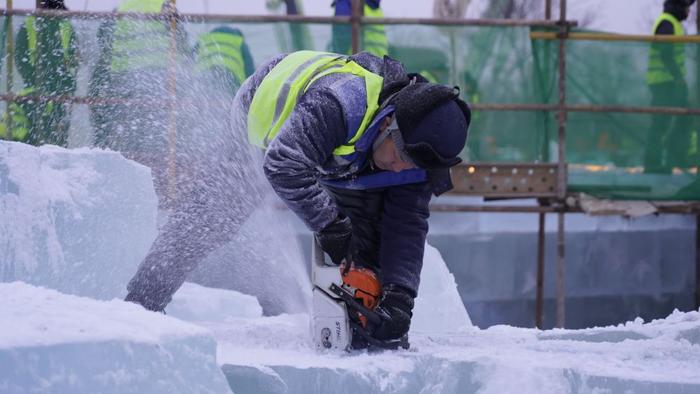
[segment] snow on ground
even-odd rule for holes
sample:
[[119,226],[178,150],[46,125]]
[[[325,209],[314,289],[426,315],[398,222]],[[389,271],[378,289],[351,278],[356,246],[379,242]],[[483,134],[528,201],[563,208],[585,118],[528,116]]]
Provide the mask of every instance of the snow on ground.
[[186,323],[172,317],[144,311],[138,306],[116,300],[105,302],[61,294],[55,291],[16,282],[0,284],[0,313],[4,326],[0,333],[0,392],[22,393],[37,392],[55,393],[196,392],[225,393],[228,389],[218,364],[235,393],[470,393],[617,393],[694,393],[700,391],[700,312],[674,313],[666,319],[645,323],[639,320],[619,326],[581,330],[556,330],[546,331],[499,326],[484,330],[465,328],[450,332],[437,324],[434,332],[411,332],[411,350],[379,353],[317,353],[309,342],[307,314],[261,317],[256,299],[236,293],[186,284],[173,303],[199,309],[198,303],[208,298],[214,307],[202,320]]
[[228,393],[228,385],[216,362],[216,343],[206,329],[161,314],[148,312],[136,305],[118,300],[100,301],[69,295],[19,282],[0,283],[0,318],[2,325],[0,332],[0,392],[17,394],[28,393],[69,393],[73,394],[114,393]]
[[325,393],[329,392],[398,393],[618,393],[694,393],[700,390],[700,312],[682,313],[676,312],[667,319],[644,324],[639,321],[620,326],[573,331],[567,330],[545,331],[499,326],[484,330],[473,329],[451,334],[412,333],[410,350],[372,354],[361,352],[354,354],[317,354],[306,340],[308,319],[304,314],[203,324],[212,330],[219,343],[218,359],[235,393]]

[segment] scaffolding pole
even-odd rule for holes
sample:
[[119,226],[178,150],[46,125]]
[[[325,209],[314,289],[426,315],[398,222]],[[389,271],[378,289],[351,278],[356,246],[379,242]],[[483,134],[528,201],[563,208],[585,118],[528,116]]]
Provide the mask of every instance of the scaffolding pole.
[[696,245],[695,254],[696,252],[695,261],[695,271],[696,269],[695,278],[695,303],[694,310],[700,308],[700,214],[696,214],[696,238],[695,236]]
[[545,254],[544,256],[545,240],[545,212],[539,212],[537,254],[537,266],[536,289],[535,323],[536,328],[543,329],[543,306],[544,272],[544,262]]
[[177,113],[175,104],[177,95],[177,51],[178,53],[177,32],[178,25],[176,10],[176,0],[169,0],[169,5],[168,9],[170,33],[169,64],[168,90],[169,92],[168,107],[169,111],[168,130],[168,156],[167,171],[168,175],[167,188],[167,198],[163,199],[167,202],[175,198],[177,173],[177,122],[176,115]]
[[[7,30],[6,32],[7,36],[7,50],[5,54],[7,61],[6,92],[11,94],[13,89],[14,50],[13,31],[13,17],[8,15],[7,18],[8,18],[6,26]],[[6,125],[6,130],[4,138],[7,140],[13,140],[13,135],[12,128],[13,128],[11,112],[12,100],[8,100],[6,103],[5,119]],[[10,13],[13,8],[13,0],[6,0],[6,8]]]
[[[696,247],[695,268],[696,272],[695,279],[695,309],[700,308],[700,213],[696,217]],[[697,102],[700,106],[700,45],[698,45],[696,49],[697,53],[696,66],[697,71],[696,78],[696,86]],[[697,38],[700,38],[700,3],[696,7],[696,32]],[[700,140],[700,124],[696,119],[696,131],[698,134],[698,139]],[[700,149],[700,141],[696,142],[699,146]]]
[[[557,245],[558,258],[557,260],[556,327],[561,328],[565,327],[565,219],[565,215],[563,211],[558,214]],[[559,79],[559,106],[566,106],[566,39],[569,31],[569,27],[566,23],[566,0],[560,0],[559,51],[558,67]],[[566,142],[566,131],[567,111],[562,109],[558,114],[558,121],[559,125],[558,130],[558,182],[557,195],[559,200],[559,204],[565,205],[567,183],[565,150]]]
[[355,54],[360,51],[361,29],[362,16],[363,14],[364,0],[352,0],[351,6],[351,43],[352,53]]
[[[599,41],[626,42],[653,42],[676,43],[700,43],[700,36],[686,36],[664,35],[656,35],[652,36],[648,35],[616,34],[608,33],[580,32],[570,32],[567,37],[568,40]],[[530,38],[540,40],[559,40],[558,32],[547,32],[535,31],[530,33]]]
[[[538,215],[538,226],[536,272],[536,288],[535,311],[535,327],[539,329],[543,329],[544,307],[544,281],[545,259],[545,245],[546,239],[545,226],[546,212],[540,211]],[[545,0],[545,20],[550,21],[552,14],[552,0]],[[546,60],[544,65],[549,65],[549,51],[545,51]],[[545,145],[549,139],[547,131],[545,138]],[[538,206],[543,207],[543,203],[538,200]]]
[[[472,110],[483,111],[503,111],[507,112],[518,111],[535,111],[558,112],[563,110],[567,112],[610,113],[614,112],[619,113],[660,114],[680,116],[695,116],[700,115],[700,108],[670,107],[638,107],[615,105],[604,105],[570,104],[562,106],[555,104],[497,104],[482,103],[469,105]],[[20,96],[12,94],[0,94],[0,101],[12,101],[16,102],[35,101],[46,101],[50,100],[57,103],[96,105],[103,104],[119,104],[164,105],[164,100],[155,98],[130,98],[108,97],[93,97],[58,95],[29,94]]]
[[[480,19],[466,19],[448,18],[444,19],[424,18],[377,18],[360,16],[358,22],[362,24],[403,25],[456,26],[486,26],[509,27],[528,27],[532,26],[553,28],[559,25],[559,21],[537,20],[493,19],[488,18]],[[189,22],[254,23],[277,22],[330,24],[351,23],[352,16],[333,16],[329,17],[321,16],[291,15],[235,15],[189,13],[180,15]],[[32,15],[49,17],[53,16],[58,17],[88,19],[115,19],[126,18],[140,20],[168,20],[168,16],[150,13],[126,12],[74,11],[52,10],[36,10],[20,9],[8,10],[0,9],[0,15]],[[569,23],[573,26],[578,25],[575,21]]]

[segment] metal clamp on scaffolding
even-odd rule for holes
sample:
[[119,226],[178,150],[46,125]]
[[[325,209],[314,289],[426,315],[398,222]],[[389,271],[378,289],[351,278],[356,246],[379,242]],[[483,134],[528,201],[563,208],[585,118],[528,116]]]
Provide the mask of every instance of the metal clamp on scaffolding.
[[451,169],[451,176],[454,187],[452,194],[482,196],[486,198],[557,198],[558,167],[557,163],[490,163],[480,162],[460,165]]

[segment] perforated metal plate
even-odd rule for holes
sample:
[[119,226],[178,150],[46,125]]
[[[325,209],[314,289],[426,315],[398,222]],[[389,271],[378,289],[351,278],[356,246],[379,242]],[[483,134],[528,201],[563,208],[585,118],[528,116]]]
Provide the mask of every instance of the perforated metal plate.
[[499,163],[471,163],[469,164],[462,164],[451,169],[451,176],[454,186],[452,193],[464,195],[474,195],[478,196],[511,198],[516,197],[556,197],[557,191],[557,164]]

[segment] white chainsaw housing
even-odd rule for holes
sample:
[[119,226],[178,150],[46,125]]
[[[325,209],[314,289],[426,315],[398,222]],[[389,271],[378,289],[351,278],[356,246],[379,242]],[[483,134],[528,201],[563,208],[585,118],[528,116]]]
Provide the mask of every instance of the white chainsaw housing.
[[310,321],[312,337],[317,350],[349,350],[351,343],[351,332],[346,304],[333,296],[328,290],[332,284],[340,285],[342,281],[339,267],[326,264],[324,254],[314,237],[312,237],[311,276],[312,286],[312,312]]

